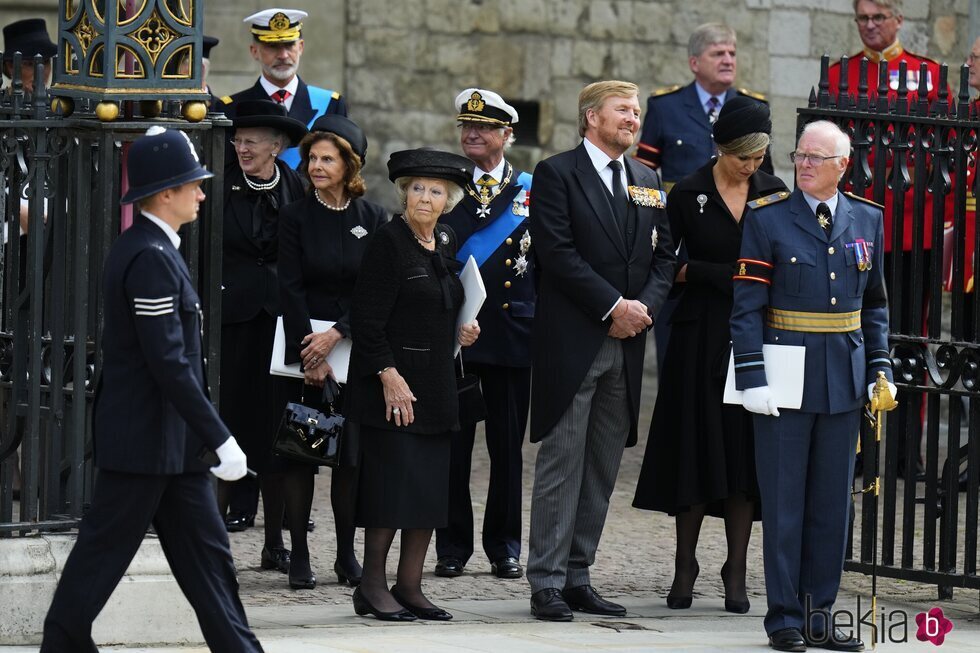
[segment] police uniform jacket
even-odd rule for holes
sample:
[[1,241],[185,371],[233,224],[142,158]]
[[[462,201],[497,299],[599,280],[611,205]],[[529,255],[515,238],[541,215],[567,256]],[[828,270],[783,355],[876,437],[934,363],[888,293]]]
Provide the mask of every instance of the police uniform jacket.
[[[866,400],[866,386],[875,380],[880,369],[892,380],[888,350],[888,311],[883,275],[883,226],[880,206],[840,193],[829,238],[798,189],[783,201],[750,203],[745,215],[739,267],[735,276],[731,330],[738,390],[768,385],[762,362],[762,344],[797,345],[806,346],[804,391],[800,411],[831,414],[855,410]],[[846,332],[822,332],[787,330],[773,326],[767,313],[768,308],[829,315],[860,311],[860,329]],[[858,242],[871,243],[871,268],[862,270],[858,264]]]
[[[463,349],[464,361],[512,367],[531,367],[530,341],[532,320],[535,313],[536,288],[532,249],[521,244],[530,242],[530,228],[526,204],[530,201],[517,180],[521,173],[516,169],[512,171],[511,182],[489,203],[490,214],[498,220],[510,218],[515,202],[525,217],[502,241],[479,268],[487,291],[487,298],[477,318],[481,328],[480,338],[471,346]],[[453,211],[439,219],[441,223],[449,225],[456,234],[462,249],[471,236],[491,227],[494,218],[477,218],[477,210],[480,204],[467,193]],[[527,263],[526,267],[516,264],[522,255]],[[478,189],[471,184],[470,189],[478,193]]]
[[[613,213],[609,194],[582,143],[575,149],[552,156],[536,165],[530,210],[531,232],[539,267],[539,289],[532,332],[532,356],[531,441],[537,442],[547,435],[565,412],[608,335],[611,319],[605,317],[619,297],[642,301],[654,317],[658,313],[673,282],[675,257],[665,208],[636,205],[636,229],[633,242],[627,243]],[[627,447],[635,444],[646,333],[622,341],[631,421]],[[660,190],[660,182],[651,170],[625,157],[629,185]]]
[[172,474],[207,471],[208,465],[197,458],[203,444],[214,451],[231,435],[207,397],[203,357],[201,304],[184,261],[163,230],[140,214],[131,226],[116,239],[106,260],[104,278],[104,358],[94,408],[93,422],[95,462],[99,469],[138,474]]
[[[642,163],[654,169],[659,169],[664,183],[673,184],[700,168],[716,153],[712,133],[712,126],[697,93],[695,82],[682,87],[670,87],[654,93],[648,98],[646,114],[635,158]],[[741,89],[728,89],[725,94],[725,102],[737,95],[743,95],[766,104],[764,96]],[[767,156],[762,168],[767,173],[773,173],[771,159]]]
[[[279,313],[277,268],[279,207],[300,198],[304,192],[302,180],[297,173],[278,159],[276,163],[281,175],[280,185],[269,191],[254,191],[247,186],[243,173],[236,161],[229,164],[225,170],[222,270],[222,324],[230,324],[248,321],[263,311],[274,317]],[[261,221],[273,221],[273,228],[269,234],[263,232]]]

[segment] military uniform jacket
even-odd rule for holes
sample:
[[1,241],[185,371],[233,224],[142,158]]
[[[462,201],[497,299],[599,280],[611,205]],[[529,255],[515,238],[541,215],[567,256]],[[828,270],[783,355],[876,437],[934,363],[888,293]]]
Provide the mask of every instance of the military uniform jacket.
[[99,469],[142,474],[174,474],[206,471],[208,466],[197,458],[203,444],[214,451],[231,435],[206,395],[200,302],[183,259],[163,231],[143,215],[137,215],[132,226],[116,239],[106,260],[104,278],[103,364],[95,401],[93,422],[95,463]]
[[[658,313],[673,282],[675,257],[665,208],[636,205],[636,230],[633,243],[629,247],[613,214],[610,196],[582,143],[577,148],[546,159],[536,166],[530,211],[532,236],[538,264],[539,284],[535,318],[532,328],[532,355],[531,442],[537,442],[547,435],[566,411],[607,336],[612,321],[605,317],[619,297],[642,301],[654,317]],[[632,422],[626,446],[635,445],[646,332],[622,341]],[[654,172],[626,157],[626,169],[630,185],[653,189],[661,188]]]
[[[866,385],[874,381],[878,370],[884,370],[891,381],[890,360],[888,354],[888,310],[883,275],[883,232],[881,208],[866,201],[840,193],[831,233],[828,237],[798,189],[786,199],[745,211],[739,268],[734,278],[734,305],[730,322],[738,390],[768,385],[762,362],[762,344],[801,345],[806,347],[804,388],[801,411],[833,414],[857,409],[866,399]],[[816,333],[775,328],[767,323],[767,308],[825,314],[860,312],[860,329],[847,332]],[[855,242],[871,243],[871,269],[860,270]]]
[[[673,184],[700,168],[716,153],[712,133],[712,126],[698,96],[694,81],[685,86],[670,88],[653,94],[649,97],[640,140],[635,156],[638,161],[654,169],[659,169],[664,183]],[[749,92],[744,89],[728,89],[725,94],[725,102],[738,95],[744,95],[765,104],[763,96]],[[773,173],[771,159],[767,156],[762,168],[764,172]]]
[[[471,346],[463,349],[464,361],[512,367],[531,367],[530,345],[532,320],[535,313],[536,288],[528,220],[526,216],[513,231],[509,233],[479,268],[487,291],[487,298],[477,318],[481,327],[481,337]],[[442,217],[440,222],[451,227],[459,240],[461,250],[472,235],[490,227],[494,221],[509,218],[515,203],[519,204],[518,211],[527,216],[527,203],[529,199],[517,182],[520,171],[513,170],[510,183],[490,203],[490,215],[499,217],[477,218],[479,203],[468,193],[448,215]],[[479,191],[470,183],[472,191]],[[518,263],[523,255],[523,263]]]
[[[296,119],[308,126],[316,114],[316,110],[312,104],[309,91],[309,87],[300,77],[297,89],[288,113],[289,117]],[[224,103],[223,111],[230,118],[234,117],[236,104],[243,100],[267,100],[271,99],[258,79],[253,86],[249,88],[234,94],[228,98],[223,98]],[[345,101],[339,92],[332,92],[332,98],[325,114],[338,114],[347,117],[347,109]]]

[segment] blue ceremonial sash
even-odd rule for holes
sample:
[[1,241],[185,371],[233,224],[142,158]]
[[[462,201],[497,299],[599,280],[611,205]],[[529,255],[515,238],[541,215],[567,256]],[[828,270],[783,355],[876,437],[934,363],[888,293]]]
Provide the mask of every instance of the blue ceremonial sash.
[[[526,218],[513,212],[513,201],[504,204],[504,209],[499,217],[491,216],[492,222],[486,227],[473,233],[458,251],[456,259],[465,264],[471,254],[480,268],[484,263],[501,244],[521,223]],[[517,184],[523,191],[529,191],[531,187],[532,177],[528,172],[522,172],[517,179]]]
[[[311,105],[315,111],[307,126],[308,129],[312,128],[315,121],[321,116],[326,114],[333,97],[334,91],[313,86],[307,84],[307,89],[310,97]],[[279,156],[290,168],[295,169],[299,164],[301,159],[298,146],[286,150]]]

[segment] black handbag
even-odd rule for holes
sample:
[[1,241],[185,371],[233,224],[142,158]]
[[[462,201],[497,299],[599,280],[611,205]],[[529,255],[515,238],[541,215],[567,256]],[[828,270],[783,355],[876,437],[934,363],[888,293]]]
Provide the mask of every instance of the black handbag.
[[479,377],[472,373],[464,373],[462,359],[460,354],[459,361],[459,375],[456,380],[459,409],[459,424],[473,424],[485,420],[487,416],[487,410],[484,398],[481,391]]
[[[323,405],[327,407],[326,412],[298,403],[291,402],[287,403],[273,446],[273,452],[292,461],[322,466],[336,467],[340,465],[340,453],[344,428],[344,417],[333,410],[333,404],[339,395],[339,386],[332,378],[327,377],[324,384]],[[305,399],[301,396],[301,403]]]

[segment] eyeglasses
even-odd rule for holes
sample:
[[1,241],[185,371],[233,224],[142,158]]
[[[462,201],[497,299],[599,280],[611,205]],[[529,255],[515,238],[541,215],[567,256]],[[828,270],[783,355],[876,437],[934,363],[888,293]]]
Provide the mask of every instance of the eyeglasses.
[[457,126],[461,131],[465,133],[472,130],[482,134],[504,128],[500,125],[477,123],[459,123]]
[[858,25],[867,27],[869,24],[880,25],[887,20],[894,17],[893,15],[887,15],[879,13],[872,15],[858,15],[854,20]]
[[228,141],[233,147],[250,149],[254,148],[264,142],[266,142],[271,139],[266,138],[260,139],[245,139],[235,138]]
[[801,153],[794,151],[789,154],[790,161],[795,164],[804,164],[808,161],[813,167],[818,167],[828,160],[839,158],[844,155],[824,156],[806,153]]

